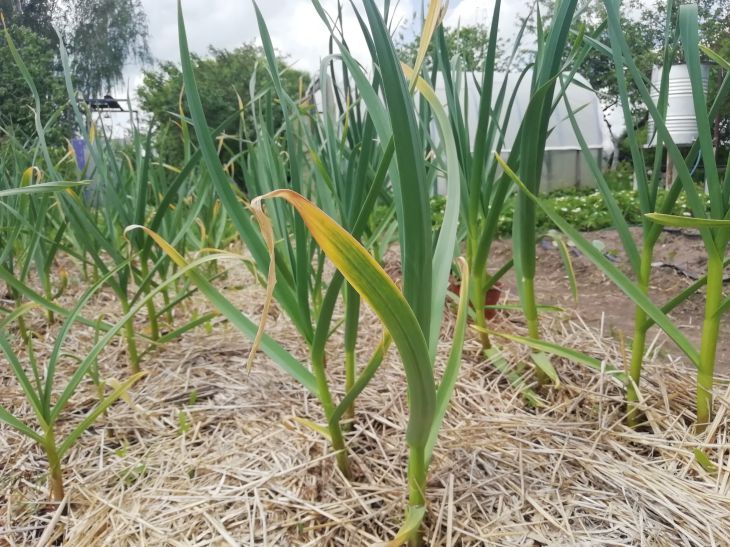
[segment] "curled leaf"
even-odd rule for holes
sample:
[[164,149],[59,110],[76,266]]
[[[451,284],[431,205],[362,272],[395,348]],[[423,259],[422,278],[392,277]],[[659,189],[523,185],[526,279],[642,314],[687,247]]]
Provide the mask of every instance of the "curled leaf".
[[255,355],[264,334],[266,323],[273,298],[274,288],[276,284],[276,270],[275,259],[274,236],[271,220],[263,211],[261,199],[257,198],[252,202],[250,207],[253,212],[261,230],[263,238],[269,254],[269,263],[266,287],[266,293],[259,325],[252,347],[247,360],[247,371],[251,369]]

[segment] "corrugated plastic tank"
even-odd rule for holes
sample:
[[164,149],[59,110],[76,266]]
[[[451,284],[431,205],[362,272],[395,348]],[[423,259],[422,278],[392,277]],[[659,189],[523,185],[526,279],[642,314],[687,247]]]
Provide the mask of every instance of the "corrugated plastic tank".
[[[666,125],[673,141],[678,145],[691,145],[697,137],[698,132],[694,106],[692,96],[692,88],[687,65],[683,64],[670,66],[668,89],[668,95]],[[652,73],[652,81],[651,96],[654,103],[658,102],[659,90],[663,71],[661,67],[654,66]],[[648,126],[649,141],[647,147],[656,147],[656,136],[654,122],[650,116]],[[709,65],[702,65],[703,88],[707,93],[709,77]]]
[[[565,101],[560,99],[550,119],[550,133],[547,140],[541,184],[541,192],[571,187],[593,187],[597,184],[584,159],[578,139],[572,127]],[[604,118],[598,98],[587,79],[577,74],[565,93],[575,115],[578,126],[598,164],[602,165],[604,142]],[[508,156],[529,104],[531,73],[527,73],[516,90],[519,73],[496,73],[494,77],[493,102],[507,77],[505,105],[509,97],[515,92],[515,99],[505,131],[505,142],[502,152],[503,157]],[[461,81],[462,109],[467,112],[470,140],[473,146],[477,124],[479,93],[476,82],[481,82],[482,76],[478,73],[466,73]],[[443,83],[439,80],[435,91],[443,103],[447,102]],[[503,124],[507,112],[502,112],[501,119]]]

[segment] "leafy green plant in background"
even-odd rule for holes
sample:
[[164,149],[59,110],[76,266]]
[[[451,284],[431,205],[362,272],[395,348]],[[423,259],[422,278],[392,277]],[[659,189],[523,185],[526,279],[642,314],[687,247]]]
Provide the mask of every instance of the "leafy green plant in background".
[[[612,227],[614,223],[611,213],[600,190],[592,189],[558,191],[543,197],[562,217],[580,232],[590,232]],[[634,190],[614,190],[612,194],[620,212],[629,226],[640,226],[644,218],[641,209],[638,192]],[[515,198],[511,197],[506,200],[500,213],[497,228],[497,236],[509,239],[512,228],[515,204]],[[443,219],[445,199],[435,195],[431,200],[433,229],[438,230]],[[558,228],[542,210],[537,210],[536,215],[536,230],[539,237],[551,230]],[[677,216],[691,216],[691,210],[683,193],[676,199],[671,214]],[[388,210],[387,207],[379,207],[374,211],[372,223],[376,224],[382,221]],[[658,189],[658,199],[664,199],[667,193],[665,189]],[[705,202],[709,207],[709,196],[704,196]]]

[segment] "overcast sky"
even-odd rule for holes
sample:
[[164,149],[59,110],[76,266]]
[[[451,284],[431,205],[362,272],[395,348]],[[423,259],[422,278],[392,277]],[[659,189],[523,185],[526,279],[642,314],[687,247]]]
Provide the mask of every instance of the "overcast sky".
[[[312,72],[319,70],[320,59],[327,54],[328,32],[315,11],[310,0],[258,0],[274,45],[280,54],[286,55],[297,69]],[[258,28],[251,0],[182,0],[190,50],[203,56],[210,46],[221,49],[231,49],[246,43],[260,43]],[[158,61],[172,61],[179,64],[176,0],[142,0],[149,22],[149,39],[152,55]],[[490,25],[495,0],[451,0],[446,18],[447,26],[482,24]],[[500,36],[508,40],[516,34],[518,26],[518,15],[526,15],[533,0],[502,0],[500,21]],[[369,56],[356,19],[351,10],[346,10],[344,17],[344,25],[349,45],[357,57],[367,63]],[[396,11],[395,20],[407,25],[420,10],[422,4],[429,5],[427,0],[390,0]],[[125,83],[119,94],[124,97],[128,85],[133,98],[136,94],[136,88],[142,83],[142,67],[130,64],[125,71]],[[338,0],[319,0],[329,13],[334,13]],[[362,0],[354,0],[355,6],[362,6]],[[344,0],[344,4],[349,7],[349,0]]]
[[[298,69],[312,72],[318,70],[320,58],[326,54],[328,33],[309,0],[259,0],[258,4],[264,16],[275,47],[279,52],[288,56],[291,63]],[[196,53],[204,55],[209,46],[230,50],[244,43],[259,42],[257,25],[251,0],[182,0],[190,49]],[[158,60],[179,62],[176,10],[176,0],[142,0],[149,19],[150,45],[153,57]],[[479,23],[488,24],[495,0],[451,0],[446,21],[451,26]],[[505,37],[513,34],[516,24],[517,14],[527,10],[530,0],[510,0],[502,2],[501,32]],[[353,12],[347,11],[344,26],[350,46],[358,57],[367,58],[367,52]],[[396,20],[406,23],[412,20],[412,15],[421,9],[421,0],[391,0],[396,10]],[[130,64],[125,72],[132,94],[141,82],[141,67]],[[332,13],[337,0],[322,0],[322,4]],[[361,1],[355,0],[355,5],[361,5]]]

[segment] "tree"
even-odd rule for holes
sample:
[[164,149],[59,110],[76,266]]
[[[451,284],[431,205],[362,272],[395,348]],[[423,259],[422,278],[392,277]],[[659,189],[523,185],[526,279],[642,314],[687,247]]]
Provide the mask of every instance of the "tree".
[[[70,122],[64,111],[67,98],[64,81],[58,71],[54,52],[47,39],[28,28],[12,25],[7,30],[35,84],[41,101],[42,119],[46,120],[55,113],[60,113],[59,121],[50,125],[45,138],[50,145],[62,144],[64,138],[70,134]],[[34,99],[28,86],[7,45],[4,33],[0,32],[0,129],[0,143],[4,135],[11,135],[22,143],[33,138],[36,133],[33,108],[35,108]]]
[[73,0],[70,12],[70,21],[66,29],[65,38],[73,58],[73,71],[78,85],[86,96],[99,96],[109,91],[122,80],[124,64],[129,60],[135,60],[145,63],[150,61],[147,18],[140,0]]
[[[238,96],[248,108],[250,100],[250,81],[255,72],[257,94],[271,85],[262,50],[254,45],[248,44],[232,50],[210,48],[208,57],[193,56],[194,71],[203,102],[206,118],[211,127],[218,127],[238,110]],[[176,64],[166,61],[153,70],[145,71],[143,83],[137,92],[142,109],[152,115],[152,124],[156,134],[155,143],[158,152],[165,162],[179,165],[184,153],[178,118],[180,97],[183,86],[181,71]],[[280,69],[283,86],[292,97],[297,97],[300,88],[306,88],[309,80],[308,75],[289,68],[284,60],[280,60]],[[249,115],[244,113],[245,124],[243,128],[243,139],[254,140],[256,136]],[[236,135],[240,126],[240,119],[235,118],[222,128],[224,133]],[[275,128],[282,123],[280,115],[273,120]],[[190,115],[186,108],[185,114]]]
[[57,37],[53,28],[53,16],[55,9],[56,0],[0,0],[0,10],[10,22],[18,26],[22,26],[31,29],[40,36],[48,40],[51,44],[55,46],[57,42]]
[[144,63],[150,61],[147,18],[140,0],[0,0],[0,8],[10,22],[30,28],[38,35],[48,40],[51,48],[55,50],[58,45],[58,37],[53,26],[59,29],[72,59],[73,76],[80,90],[87,96],[98,96],[109,91],[122,80],[124,64],[130,60],[136,60]]
[[[458,54],[462,63],[462,68],[467,71],[480,71],[485,60],[489,39],[489,30],[486,25],[478,24],[445,29],[444,35],[448,50],[452,54]],[[409,40],[401,33],[396,46],[398,55],[401,60],[411,65],[415,60],[420,41],[420,35]]]

